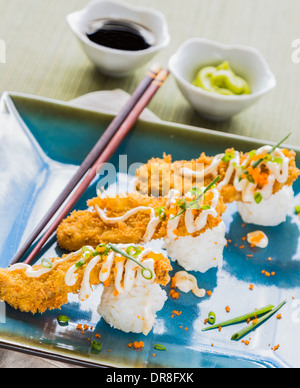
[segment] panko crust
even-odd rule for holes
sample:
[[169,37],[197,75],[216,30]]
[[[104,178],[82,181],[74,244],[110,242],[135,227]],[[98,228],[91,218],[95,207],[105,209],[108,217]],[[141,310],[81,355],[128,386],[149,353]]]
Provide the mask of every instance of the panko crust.
[[[94,247],[101,243],[121,243],[126,244],[130,243],[137,244],[142,242],[151,216],[149,210],[140,211],[123,222],[119,222],[115,224],[105,224],[100,218],[98,214],[95,210],[88,209],[84,211],[74,211],[69,217],[62,221],[57,231],[57,239],[60,247],[69,251],[74,251],[85,245],[90,245]],[[142,195],[138,193],[134,193],[127,196],[119,196],[111,198],[101,198],[97,197],[88,201],[89,206],[98,206],[103,210],[105,209],[107,216],[112,218],[121,216],[130,210],[140,206],[150,207],[156,209],[166,205],[168,199],[164,197],[156,198]],[[196,236],[219,225],[222,220],[222,216],[226,209],[221,195],[216,209],[218,217],[208,216],[206,227],[193,235]],[[152,239],[154,240],[164,238],[167,233],[167,226],[169,217],[177,214],[180,210],[178,206],[174,205],[171,209],[166,209],[167,218],[158,224]],[[183,236],[188,234],[182,217],[177,230],[178,236]],[[199,215],[201,210],[195,210],[195,217]],[[207,205],[211,200],[209,194],[207,196]]]
[[[184,166],[196,171],[196,165],[203,164],[203,169],[210,166],[214,158],[202,153],[199,158],[188,161],[183,160],[179,161],[172,161],[172,156],[164,154],[163,158],[153,158],[146,164],[140,167],[137,171],[136,175],[137,181],[135,189],[144,195],[164,195],[169,189],[176,189],[181,191],[183,196],[187,192],[194,186],[196,182],[194,177],[189,183],[189,180],[185,181],[182,176],[181,170]],[[295,160],[296,154],[293,150],[284,149],[285,156],[289,157],[289,174],[287,182],[283,183],[275,182],[273,189],[273,194],[279,191],[286,185],[291,186],[298,178],[300,171],[296,166]],[[229,183],[223,186],[221,192],[225,203],[230,203],[242,200],[242,194],[235,189],[233,185],[233,176]],[[217,175],[220,175],[219,183],[223,181],[229,164],[225,162],[221,161],[218,167]],[[216,175],[210,174],[204,178],[203,186],[207,186],[212,182]],[[240,152],[241,162],[245,160],[247,154]],[[227,153],[235,152],[234,147],[225,151]]]
[[[31,278],[26,276],[24,268],[12,271],[8,269],[0,269],[0,300],[7,302],[9,305],[24,312],[31,312],[32,314],[43,313],[47,310],[60,309],[63,305],[68,303],[68,293],[78,294],[80,290],[85,270],[88,262],[77,270],[78,279],[73,287],[67,286],[65,282],[65,276],[67,272],[80,258],[80,254],[74,254],[66,261],[59,264],[49,272],[37,278]],[[143,259],[154,259],[154,270],[156,275],[155,282],[164,286],[168,284],[170,280],[169,271],[172,271],[170,260],[161,254],[150,252]],[[103,260],[97,263],[90,276],[90,284],[94,286],[100,284],[99,275],[105,256]],[[112,268],[109,281],[105,283],[106,287],[114,281],[114,268]],[[41,265],[37,265],[32,268],[36,270],[43,268]],[[60,258],[54,258],[50,260],[54,262]]]

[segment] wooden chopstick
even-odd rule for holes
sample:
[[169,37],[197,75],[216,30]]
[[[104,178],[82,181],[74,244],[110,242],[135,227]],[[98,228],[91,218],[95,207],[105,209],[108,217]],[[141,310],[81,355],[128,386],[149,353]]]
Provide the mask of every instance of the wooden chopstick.
[[108,145],[90,169],[74,193],[63,207],[59,214],[37,243],[25,261],[26,264],[30,264],[48,240],[56,230],[61,222],[69,213],[89,186],[92,181],[105,163],[107,163],[138,119],[140,115],[152,99],[169,75],[169,70],[161,70],[156,77],[151,83],[149,87],[138,101],[126,119],[112,138]]
[[161,70],[161,66],[157,64],[154,64],[133,93],[128,101],[108,127],[82,163],[75,174],[40,222],[17,253],[11,262],[11,265],[17,263],[25,254],[47,225],[76,187],[84,176],[104,150],[106,146],[129,115],[137,103]]

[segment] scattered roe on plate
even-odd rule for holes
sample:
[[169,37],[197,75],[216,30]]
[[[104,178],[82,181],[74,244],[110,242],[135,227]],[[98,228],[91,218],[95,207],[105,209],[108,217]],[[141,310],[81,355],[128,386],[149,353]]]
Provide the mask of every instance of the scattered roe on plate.
[[142,341],[139,342],[135,341],[133,343],[129,343],[128,346],[130,348],[141,350],[144,348],[144,342]]

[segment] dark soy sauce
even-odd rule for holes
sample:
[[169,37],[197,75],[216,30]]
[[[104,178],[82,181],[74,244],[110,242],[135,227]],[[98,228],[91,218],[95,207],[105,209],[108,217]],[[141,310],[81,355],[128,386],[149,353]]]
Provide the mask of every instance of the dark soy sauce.
[[92,42],[109,48],[127,51],[138,51],[145,50],[151,47],[155,42],[154,36],[151,31],[140,25],[135,23],[123,20],[104,19],[102,20],[96,20],[90,23],[87,29],[86,35]]

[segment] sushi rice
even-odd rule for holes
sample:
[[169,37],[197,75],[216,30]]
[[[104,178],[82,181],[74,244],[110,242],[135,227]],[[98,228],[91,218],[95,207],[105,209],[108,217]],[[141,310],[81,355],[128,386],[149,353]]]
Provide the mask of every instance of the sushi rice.
[[218,226],[212,229],[208,229],[197,237],[194,237],[190,235],[171,239],[166,239],[166,243],[165,246],[172,261],[177,261],[179,265],[183,267],[187,271],[197,271],[203,273],[207,272],[210,269],[216,267],[222,267],[223,261],[223,251],[227,241],[225,238],[226,227],[223,221]]
[[106,322],[112,327],[127,333],[131,332],[136,333],[142,333],[147,336],[155,324],[156,313],[162,309],[167,299],[167,293],[157,284],[144,284],[140,283],[134,285],[130,291],[119,294],[115,297],[115,288],[113,284],[105,288],[102,295],[101,301],[98,307],[98,312]]
[[264,199],[258,204],[255,202],[249,203],[237,202],[237,207],[238,211],[244,222],[262,226],[276,226],[286,221],[287,215],[292,205],[294,197],[294,192],[291,186],[284,186],[281,190],[274,194],[268,199]]

